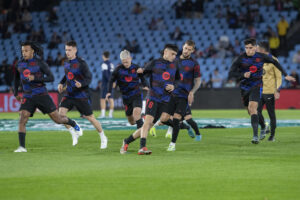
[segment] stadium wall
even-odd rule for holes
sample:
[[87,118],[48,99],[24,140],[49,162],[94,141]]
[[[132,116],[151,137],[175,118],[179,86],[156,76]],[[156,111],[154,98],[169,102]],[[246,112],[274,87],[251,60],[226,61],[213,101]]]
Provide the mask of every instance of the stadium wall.
[[[191,109],[239,109],[243,108],[240,95],[240,89],[236,88],[224,89],[202,89],[198,91],[195,95],[195,101]],[[280,95],[280,99],[276,101],[276,109],[300,109],[300,89],[282,89]],[[16,112],[19,110],[20,104],[11,93],[0,93],[0,112]],[[100,94],[99,92],[91,91],[92,101],[92,106],[94,110],[99,110],[99,102]],[[116,90],[114,97],[115,105],[115,109],[124,109],[122,99],[120,93]],[[57,92],[48,92],[53,99],[57,106],[62,96],[57,94]]]

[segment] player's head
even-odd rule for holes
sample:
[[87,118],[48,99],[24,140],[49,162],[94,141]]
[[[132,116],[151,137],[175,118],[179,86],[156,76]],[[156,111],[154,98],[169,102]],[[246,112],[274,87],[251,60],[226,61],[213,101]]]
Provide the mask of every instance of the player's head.
[[182,56],[187,59],[188,57],[189,59],[191,55],[195,50],[195,42],[192,40],[187,40],[184,44],[182,50]]
[[173,62],[175,60],[178,50],[178,49],[177,45],[171,44],[166,44],[163,50],[163,58],[168,61],[171,62]]
[[34,56],[34,54],[38,55],[42,60],[43,58],[43,48],[36,43],[31,41],[26,41],[22,43],[21,44],[21,48],[22,56],[25,60],[32,59]]
[[268,54],[270,50],[269,43],[268,41],[260,41],[258,44],[258,46],[257,51],[261,53]]
[[244,40],[245,50],[245,51],[248,57],[249,56],[253,56],[255,54],[256,50],[256,39],[252,38],[251,38]]
[[121,50],[120,57],[121,60],[123,65],[127,68],[128,68],[132,65],[131,64],[132,59],[129,51],[127,50],[123,50],[122,52]]
[[102,59],[105,61],[109,60],[110,54],[108,51],[104,51],[102,55]]
[[76,58],[77,48],[77,44],[76,42],[72,40],[73,41],[70,41],[66,42],[65,47],[65,52],[68,60],[72,60]]

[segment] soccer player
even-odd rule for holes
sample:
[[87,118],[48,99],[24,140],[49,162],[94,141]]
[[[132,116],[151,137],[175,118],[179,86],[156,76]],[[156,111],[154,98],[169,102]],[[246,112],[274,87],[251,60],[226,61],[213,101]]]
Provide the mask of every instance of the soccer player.
[[108,92],[106,95],[106,100],[111,96],[113,84],[116,80],[122,94],[123,102],[125,109],[125,113],[128,119],[128,122],[132,125],[136,124],[138,129],[142,127],[143,123],[143,119],[141,118],[142,104],[142,93],[140,87],[139,89],[140,83],[140,79],[144,86],[147,85],[144,78],[141,74],[137,74],[137,71],[140,67],[136,64],[132,63],[132,58],[129,51],[125,50],[120,52],[120,57],[122,64],[117,67],[113,72],[109,84]]
[[[82,134],[82,130],[76,123],[76,122],[66,117],[59,114],[53,101],[49,95],[47,90],[45,86],[45,82],[53,82],[54,77],[49,68],[47,64],[42,60],[43,56],[43,52],[42,48],[38,45],[29,41],[27,41],[21,44],[22,56],[22,60],[18,61],[16,73],[14,79],[14,95],[18,101],[21,101],[20,113],[19,128],[19,142],[20,146],[13,152],[27,152],[27,149],[25,147],[26,127],[29,117],[32,117],[36,109],[37,108],[43,112],[44,114],[48,114],[53,121],[58,124],[66,124],[72,127],[76,134]],[[24,93],[22,97],[18,95],[18,89],[21,82]]]
[[253,137],[251,141],[254,145],[259,143],[258,134],[258,128],[259,118],[257,112],[258,104],[260,100],[262,89],[262,83],[263,67],[264,63],[271,63],[284,74],[286,80],[290,81],[294,81],[295,79],[287,74],[279,63],[273,58],[261,53],[256,52],[256,39],[250,38],[244,41],[245,48],[245,52],[240,55],[233,63],[230,70],[229,75],[229,79],[232,77],[236,77],[240,82],[241,94],[244,106],[247,108],[248,112],[251,117],[251,123],[253,130]]
[[128,146],[133,141],[140,136],[140,148],[138,152],[139,155],[148,155],[152,153],[152,151],[148,150],[146,146],[146,140],[149,130],[153,125],[159,118],[164,121],[166,116],[168,112],[168,104],[170,100],[172,91],[175,89],[175,81],[179,80],[180,78],[178,67],[172,62],[175,60],[178,50],[178,46],[171,44],[166,44],[163,50],[162,58],[157,59],[153,60],[147,64],[144,69],[138,69],[137,73],[142,73],[147,76],[150,76],[150,89],[146,107],[146,113],[145,120],[143,126],[127,138],[123,140],[123,145],[120,150],[120,153],[123,154],[127,152]]
[[[67,112],[75,106],[81,115],[85,116],[85,118],[91,122],[98,132],[101,140],[100,148],[103,149],[107,148],[107,144],[108,140],[104,133],[104,132],[99,121],[97,121],[93,114],[92,108],[90,103],[88,90],[92,77],[91,73],[85,61],[78,57],[77,56],[77,45],[75,41],[70,41],[66,43],[65,48],[66,56],[68,60],[64,63],[65,74],[58,86],[58,92],[61,93],[64,91],[64,85],[66,85],[65,89],[67,92],[60,102],[59,111],[60,115],[66,116]],[[77,134],[72,127],[66,126],[72,136],[73,146],[77,145],[78,139],[83,134]]]
[[[191,40],[187,40],[184,44],[182,48],[182,53],[177,61],[178,63],[181,81],[178,84],[173,93],[174,95],[169,106],[172,106],[168,109],[174,110],[173,121],[173,127],[172,138],[167,151],[175,151],[175,146],[180,128],[179,124],[181,119],[185,117],[188,105],[191,105],[194,100],[194,94],[200,86],[201,82],[200,66],[191,56],[195,49],[195,42]],[[197,140],[200,141],[201,140],[201,136],[198,130],[196,133]],[[190,116],[187,121],[191,123],[193,128],[195,126],[194,121],[190,121]],[[198,129],[197,124],[196,125],[197,129]]]
[[[275,136],[276,123],[275,104],[275,100],[279,99],[280,95],[280,89],[282,81],[282,75],[281,73],[273,64],[269,63],[265,63],[263,67],[264,71],[263,78],[262,77],[263,83],[263,88],[261,100],[258,107],[259,125],[260,123],[261,129],[260,140],[264,139],[266,135],[267,127],[265,124],[265,121],[262,112],[263,107],[265,104],[270,118],[271,134],[268,139],[270,141],[275,141],[274,135]],[[270,54],[269,44],[267,41],[263,41],[258,43],[258,52],[260,52],[269,56],[270,57],[272,57],[277,60],[277,58],[276,58]]]
[[[114,67],[113,63],[111,63],[109,59],[110,53],[107,51],[105,51],[102,55],[103,61],[104,61],[101,66],[102,70],[102,75],[101,94],[100,105],[101,109],[101,113],[99,117],[101,118],[105,118],[106,104],[106,95],[108,90],[110,78],[111,78],[111,75],[114,69]],[[109,104],[110,108],[109,109],[109,118],[111,118],[113,117],[114,105],[113,95],[111,94],[108,99]]]

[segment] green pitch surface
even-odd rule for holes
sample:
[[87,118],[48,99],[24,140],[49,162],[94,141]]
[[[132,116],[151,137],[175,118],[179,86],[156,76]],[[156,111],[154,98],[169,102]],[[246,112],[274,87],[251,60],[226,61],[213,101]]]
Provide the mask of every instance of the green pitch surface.
[[[148,136],[147,146],[154,152],[149,156],[137,156],[139,141],[132,143],[129,148],[129,153],[125,155],[120,155],[119,150],[123,138],[129,135],[132,131],[126,130],[106,131],[109,141],[108,150],[99,150],[100,141],[96,131],[85,131],[83,136],[79,140],[78,146],[72,148],[70,134],[64,131],[45,131],[41,132],[35,131],[29,132],[26,138],[28,153],[13,153],[12,151],[18,146],[17,133],[13,132],[0,132],[0,199],[52,199],[183,199],[205,199],[252,200],[299,199],[300,172],[299,168],[300,164],[300,127],[278,127],[276,142],[268,142],[266,139],[256,146],[250,143],[252,132],[250,128],[221,129],[200,129],[204,139],[200,142],[196,142],[188,136],[187,131],[181,131],[175,152],[167,152],[166,148],[171,140],[164,138],[165,130],[157,130],[157,137]],[[288,114],[289,110],[282,114],[277,112],[279,119],[295,119],[300,116],[298,110]],[[207,113],[214,113],[215,117],[224,118],[230,115],[222,111],[207,111]],[[230,117],[248,117],[241,111],[233,112]],[[76,117],[78,114],[70,113]],[[0,118],[5,118],[2,113]]]

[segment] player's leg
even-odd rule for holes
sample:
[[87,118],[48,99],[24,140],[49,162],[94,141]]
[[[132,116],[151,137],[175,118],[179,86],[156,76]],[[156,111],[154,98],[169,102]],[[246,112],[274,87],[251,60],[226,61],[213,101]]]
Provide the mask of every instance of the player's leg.
[[109,98],[109,118],[113,118],[114,106],[114,99],[113,98]]
[[130,143],[131,143],[136,140],[136,139],[140,137],[141,132],[141,128],[138,129],[132,134],[128,137],[123,140],[123,143],[121,149],[120,148],[120,153],[123,154],[127,153],[128,148]]
[[29,117],[33,116],[34,113],[36,109],[36,107],[35,103],[32,98],[23,98],[21,104],[19,115],[20,115],[18,129],[19,143],[19,147],[13,152],[27,152],[26,148],[25,147],[26,127],[26,125],[28,121]]
[[148,150],[146,146],[146,141],[149,129],[153,126],[154,117],[150,115],[146,114],[144,123],[142,127],[141,128],[140,148],[138,152],[139,155],[148,155],[152,153],[152,151]]
[[172,138],[168,148],[167,151],[175,151],[175,147],[179,132],[180,127],[179,124],[182,117],[183,116],[177,113],[174,113],[173,118],[173,127]]
[[268,113],[270,118],[271,134],[269,138],[267,139],[270,141],[275,141],[275,134],[276,124],[277,126],[276,122],[275,105],[275,100],[274,95],[270,96],[266,101],[266,105]]
[[266,132],[268,127],[265,124],[264,116],[262,114],[263,107],[265,103],[265,95],[263,94],[261,99],[260,100],[257,111],[259,119],[259,124],[261,127],[260,136],[260,140],[263,140],[265,138]]
[[82,115],[86,116],[85,118],[89,121],[90,121],[97,131],[100,137],[101,141],[101,143],[100,148],[103,149],[107,148],[107,144],[108,140],[106,136],[105,135],[100,122],[97,120],[93,114],[92,108],[90,100],[86,99],[87,100],[81,100],[77,99],[73,101],[77,109],[80,113]]
[[26,128],[26,125],[31,114],[29,111],[25,110],[21,110],[20,112],[19,125],[18,136],[19,134],[19,147],[13,152],[27,152],[26,148],[25,147]]
[[187,113],[189,114],[184,117],[184,118],[187,123],[192,127],[196,135],[195,140],[196,141],[201,141],[202,137],[202,135],[201,135],[197,124],[193,119],[191,113]]
[[107,83],[103,83],[102,87],[101,88],[101,94],[100,103],[101,113],[99,117],[101,118],[105,118],[106,106],[106,99],[105,101],[107,90]]

